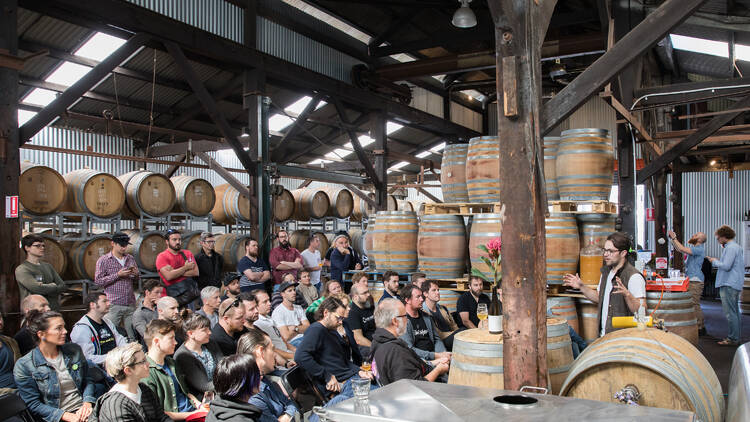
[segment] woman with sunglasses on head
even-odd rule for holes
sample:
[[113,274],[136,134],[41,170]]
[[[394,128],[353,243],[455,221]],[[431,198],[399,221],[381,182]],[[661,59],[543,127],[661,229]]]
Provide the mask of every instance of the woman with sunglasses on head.
[[259,421],[262,413],[260,409],[248,402],[253,395],[258,393],[261,379],[260,371],[252,354],[239,354],[224,358],[218,364],[214,373],[213,381],[217,396],[211,403],[209,412],[206,417],[205,422],[236,422]]
[[184,375],[188,390],[197,397],[202,397],[205,392],[214,390],[212,379],[216,365],[223,356],[217,344],[209,341],[211,333],[210,320],[203,315],[195,314],[185,322],[184,327],[187,334],[187,340],[177,350],[174,357],[177,365]]
[[17,361],[14,370],[14,376],[19,395],[27,405],[33,416],[46,422],[86,422],[91,414],[93,404],[96,400],[93,383],[89,376],[88,364],[80,347],[74,343],[66,343],[67,331],[61,314],[55,311],[41,312],[33,309],[27,316],[27,325],[37,342],[37,347]]
[[138,381],[149,376],[149,365],[140,343],[134,342],[115,348],[106,355],[105,365],[108,374],[118,382],[98,400],[91,417],[100,422],[171,422],[170,418],[164,413],[162,406],[157,397],[149,387]]

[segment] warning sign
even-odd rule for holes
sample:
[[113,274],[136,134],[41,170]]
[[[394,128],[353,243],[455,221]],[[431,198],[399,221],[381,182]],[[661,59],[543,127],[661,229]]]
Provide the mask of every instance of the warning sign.
[[5,216],[7,218],[18,218],[19,206],[18,200],[18,196],[6,196],[5,201],[5,211],[6,209]]
[[655,259],[655,265],[656,269],[668,269],[668,258],[664,257],[658,257],[656,258]]

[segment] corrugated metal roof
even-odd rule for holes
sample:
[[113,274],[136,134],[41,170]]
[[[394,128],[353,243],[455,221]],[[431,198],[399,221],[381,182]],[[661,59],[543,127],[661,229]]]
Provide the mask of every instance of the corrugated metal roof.
[[732,77],[729,73],[730,69],[729,63],[729,59],[721,57],[679,50],[675,50],[675,56],[679,67],[682,72],[693,73],[720,78]]

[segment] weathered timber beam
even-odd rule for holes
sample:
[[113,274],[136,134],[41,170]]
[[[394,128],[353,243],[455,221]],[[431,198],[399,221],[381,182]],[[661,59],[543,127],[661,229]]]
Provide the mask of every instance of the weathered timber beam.
[[300,189],[308,187],[313,181],[312,179],[306,179],[296,188],[299,189]]
[[[715,117],[707,124],[696,131],[679,143],[651,162],[638,172],[637,183],[642,183],[661,169],[675,160],[714,133],[720,128],[744,112],[742,111],[736,111],[736,113],[719,115]],[[740,109],[750,106],[750,95],[739,102],[734,104],[731,109]]]
[[750,145],[741,145],[739,146],[734,146],[719,148],[709,148],[697,150],[693,149],[693,150],[687,152],[686,155],[695,156],[711,156],[715,155],[717,156],[734,154],[745,153],[750,152]]
[[610,49],[543,106],[540,122],[542,135],[546,134],[571,114],[589,98],[600,90],[620,72],[642,55],[646,50],[655,44],[702,5],[707,0],[668,0],[663,3]]
[[[385,182],[378,177],[372,164],[369,160],[366,153],[360,143],[356,133],[352,129],[347,129],[352,145],[359,160],[363,165],[366,173],[376,187],[379,187]],[[343,124],[347,127],[351,127],[351,124],[346,114],[346,111],[338,98],[332,97],[331,99]]]
[[284,176],[302,179],[312,179],[323,182],[343,184],[367,185],[371,183],[368,179],[355,174],[351,174],[335,172],[305,166],[277,165],[276,168],[280,176]]
[[176,154],[185,153],[189,150],[193,153],[214,151],[232,148],[227,143],[201,139],[194,139],[189,141],[165,145],[155,146],[150,148],[148,156],[153,157],[171,156]]
[[617,112],[625,118],[638,132],[643,139],[647,141],[652,141],[653,139],[637,117],[636,117],[629,111],[614,97],[610,93],[606,95],[602,95],[603,99]]
[[284,134],[279,142],[277,143],[276,148],[283,144],[285,140],[289,137],[293,136],[300,130],[302,125],[304,125],[310,116],[316,109],[318,105],[322,100],[322,95],[318,94],[315,94],[312,99],[294,121],[289,129]]
[[19,128],[19,141],[21,145],[27,142],[42,129],[49,124],[83,95],[109,74],[113,69],[139,50],[150,37],[144,34],[136,34],[80,79],[33,117]]
[[183,161],[187,160],[187,154],[181,154],[175,157],[175,159],[176,163],[171,165],[164,173],[165,177],[171,178],[181,165]]
[[[238,191],[241,195],[245,195],[248,199],[253,197],[247,185],[243,184],[240,180],[235,177],[219,163],[204,152],[198,152],[194,154],[207,164],[214,171],[227,181],[227,183]],[[248,201],[254,209],[257,209],[257,204],[252,200]]]
[[377,208],[376,202],[364,192],[357,188],[357,187],[350,184],[343,185],[352,192],[356,196],[360,198],[366,202],[369,206],[375,209]]
[[442,201],[433,195],[423,188],[421,187],[417,187],[416,189],[424,195],[428,197],[428,198],[432,200],[436,203],[442,203]]
[[679,164],[678,168],[680,172],[716,172],[729,171],[731,166],[731,171],[750,170],[750,162],[745,162],[741,163],[718,163],[713,166],[707,163],[703,164]]
[[[150,131],[154,133],[158,133],[187,138],[193,138],[206,139],[206,142],[219,142],[221,138],[216,138],[210,135],[167,128],[159,126],[150,126],[146,124],[107,118],[69,111],[67,111],[60,116],[72,119],[88,121],[98,123],[111,125],[111,131],[115,132],[117,127],[121,125],[126,128],[142,131]],[[175,155],[173,154],[163,154],[166,155]]]
[[[659,132],[655,133],[653,137],[658,140],[663,139],[680,139],[685,137],[695,132],[699,129],[688,129],[686,130],[682,130],[663,132]],[[716,132],[720,133],[735,132],[743,131],[750,131],[750,124],[746,124],[740,125],[725,126],[721,128]]]

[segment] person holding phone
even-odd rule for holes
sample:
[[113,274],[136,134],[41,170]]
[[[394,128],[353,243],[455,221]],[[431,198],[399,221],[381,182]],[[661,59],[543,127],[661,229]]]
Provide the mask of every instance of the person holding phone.
[[111,238],[111,251],[97,259],[94,283],[101,287],[106,295],[110,305],[106,318],[116,326],[123,326],[130,338],[135,338],[132,329],[132,316],[135,311],[135,297],[133,289],[133,281],[137,282],[140,278],[140,274],[133,256],[127,253],[127,249],[130,244],[130,237],[124,232],[115,232]]

